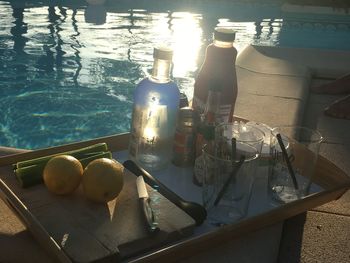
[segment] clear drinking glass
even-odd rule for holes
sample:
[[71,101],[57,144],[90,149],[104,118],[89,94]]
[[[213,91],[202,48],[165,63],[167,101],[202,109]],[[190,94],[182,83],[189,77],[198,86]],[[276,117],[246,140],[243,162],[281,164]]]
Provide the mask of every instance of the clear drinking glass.
[[321,143],[323,139],[321,134],[317,131],[306,127],[294,126],[285,126],[281,127],[272,128],[270,140],[270,161],[269,168],[268,189],[271,199],[280,203],[287,203],[301,198],[309,194],[310,190]]
[[252,125],[242,122],[238,122],[236,121],[232,123],[222,123],[217,126],[215,130],[215,144],[218,145],[222,143],[231,143],[233,137],[237,142],[241,142],[249,145],[255,148],[260,156],[263,145],[265,133],[260,129]]
[[225,147],[225,149],[218,149],[209,145],[204,146],[203,150],[204,168],[204,173],[202,190],[203,204],[206,208],[208,212],[208,222],[215,225],[219,225],[228,224],[239,220],[245,217],[247,213],[254,180],[254,176],[258,163],[258,153],[254,147],[240,142],[236,142],[236,151],[232,155],[232,145],[229,143],[219,147]]

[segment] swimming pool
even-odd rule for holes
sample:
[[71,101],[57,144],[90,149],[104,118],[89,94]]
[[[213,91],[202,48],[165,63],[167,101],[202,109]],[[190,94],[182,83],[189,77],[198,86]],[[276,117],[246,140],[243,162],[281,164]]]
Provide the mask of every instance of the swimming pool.
[[285,12],[282,7],[283,1],[270,1],[266,3],[202,0],[157,1],[153,0],[145,1],[106,1],[104,5],[94,6],[83,1],[42,1],[26,1],[25,6],[19,1],[0,1],[0,145],[5,146],[32,149],[47,147],[119,133],[128,131],[131,117],[132,95],[135,85],[146,76],[151,67],[153,46],[163,42],[174,47],[174,64],[173,75],[181,90],[191,98],[194,79],[206,46],[210,42],[213,28],[217,25],[232,26],[237,30],[236,45],[239,50],[248,44],[350,50],[350,20],[348,15],[308,14]]

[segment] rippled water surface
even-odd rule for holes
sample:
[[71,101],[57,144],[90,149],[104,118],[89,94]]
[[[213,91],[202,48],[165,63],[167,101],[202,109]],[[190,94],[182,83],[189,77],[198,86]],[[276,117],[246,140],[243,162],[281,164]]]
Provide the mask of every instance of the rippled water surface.
[[206,47],[210,41],[213,28],[217,25],[232,26],[237,30],[236,45],[239,51],[250,43],[261,45],[341,49],[350,49],[349,16],[317,15],[304,15],[283,12],[280,1],[265,4],[248,2],[196,0],[178,1],[108,1],[103,5],[93,6],[84,1],[28,1],[24,4],[20,1],[0,1],[0,145],[5,146],[34,149],[46,147],[124,132],[128,131],[131,116],[132,96],[135,85],[146,76],[152,65],[152,52],[155,45],[165,43],[174,47],[174,61],[173,76],[181,90],[191,98],[194,79]]

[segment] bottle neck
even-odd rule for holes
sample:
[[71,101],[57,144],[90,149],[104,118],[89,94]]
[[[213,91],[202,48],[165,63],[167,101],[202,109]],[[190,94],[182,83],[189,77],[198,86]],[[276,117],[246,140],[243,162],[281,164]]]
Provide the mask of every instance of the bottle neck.
[[152,80],[158,83],[166,83],[170,81],[171,61],[169,60],[164,60],[155,58],[153,65],[152,75],[150,76],[151,80]]
[[221,41],[214,39],[213,42],[214,45],[221,48],[232,48],[233,46],[233,42],[227,42]]

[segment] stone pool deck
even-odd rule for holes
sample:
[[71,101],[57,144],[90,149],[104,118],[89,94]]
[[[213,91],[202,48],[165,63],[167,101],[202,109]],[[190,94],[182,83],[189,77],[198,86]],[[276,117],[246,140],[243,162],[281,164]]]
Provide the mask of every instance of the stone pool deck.
[[[350,53],[312,50],[260,47],[249,46],[240,55],[237,62],[237,70],[240,91],[236,107],[236,114],[243,117],[273,126],[289,124],[302,125],[318,129],[325,136],[325,142],[321,148],[321,154],[333,162],[350,176],[350,121],[333,119],[323,116],[323,108],[338,97],[325,95],[316,95],[309,92],[309,87],[335,78],[345,73],[350,67]],[[265,228],[185,260],[184,262],[323,262],[350,262],[350,190],[342,198],[311,210],[282,222]],[[9,208],[0,199],[0,262],[53,262],[50,258],[32,237],[21,222]],[[14,149],[3,149],[3,154],[14,153]]]

